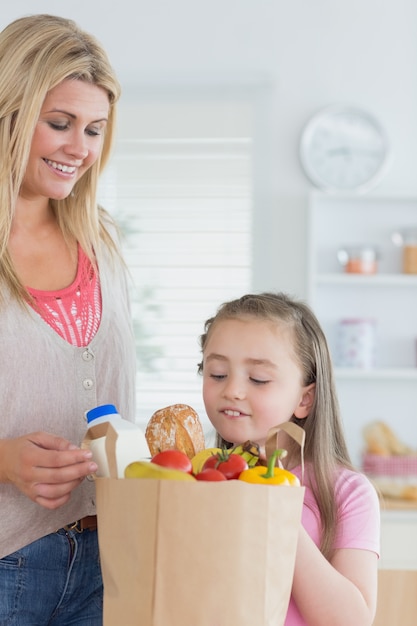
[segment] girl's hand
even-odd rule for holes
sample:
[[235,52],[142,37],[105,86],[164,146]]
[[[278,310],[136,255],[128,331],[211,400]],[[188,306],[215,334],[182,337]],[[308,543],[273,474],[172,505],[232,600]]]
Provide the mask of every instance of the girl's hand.
[[341,549],[336,551],[330,563],[326,560],[302,526],[301,526],[298,540],[296,561],[293,581],[292,594],[300,612],[310,626],[321,626],[326,623],[335,626],[371,626],[376,610],[377,588],[377,555],[371,551],[358,549]]
[[18,438],[0,440],[0,482],[12,484],[23,493],[32,500],[48,509],[55,509],[63,505],[69,500],[72,490],[78,486],[87,475],[94,473],[97,469],[97,465],[91,461],[92,455],[91,451],[78,448],[66,439],[44,432],[36,432]]

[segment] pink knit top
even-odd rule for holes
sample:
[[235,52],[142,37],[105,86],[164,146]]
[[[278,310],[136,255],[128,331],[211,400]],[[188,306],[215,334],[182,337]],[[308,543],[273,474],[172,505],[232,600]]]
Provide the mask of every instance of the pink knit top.
[[70,286],[56,291],[45,291],[27,288],[35,301],[33,307],[52,328],[66,341],[72,345],[80,347],[88,345],[96,333],[100,325],[102,305],[99,277],[90,261],[80,246],[78,246],[78,265],[76,278]]

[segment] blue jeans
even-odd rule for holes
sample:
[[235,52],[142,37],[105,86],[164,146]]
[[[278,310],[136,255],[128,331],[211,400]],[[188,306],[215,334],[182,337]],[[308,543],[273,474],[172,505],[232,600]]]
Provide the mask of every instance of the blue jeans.
[[44,537],[0,560],[0,626],[102,626],[103,591],[97,537],[97,531],[84,530],[82,533],[62,530]]

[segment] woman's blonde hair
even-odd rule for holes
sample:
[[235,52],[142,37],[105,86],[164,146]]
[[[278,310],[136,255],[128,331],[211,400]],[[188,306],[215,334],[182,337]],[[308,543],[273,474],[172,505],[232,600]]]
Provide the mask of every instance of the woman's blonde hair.
[[6,27],[0,34],[0,276],[0,280],[21,303],[27,300],[28,295],[18,279],[7,249],[15,206],[26,170],[32,139],[42,106],[48,92],[63,81],[68,79],[81,80],[99,86],[107,92],[110,106],[101,156],[76,184],[71,194],[63,200],[50,200],[64,237],[75,238],[93,261],[93,253],[102,241],[116,254],[117,250],[104,225],[109,216],[98,206],[96,197],[99,174],[108,160],[114,136],[115,105],[120,95],[120,86],[106,54],[99,42],[91,35],[83,31],[72,20],[47,14],[38,14],[17,19]]
[[[331,554],[338,514],[335,504],[334,482],[337,471],[341,466],[353,469],[344,436],[335,385],[332,362],[326,338],[316,317],[309,306],[282,293],[263,293],[261,294],[249,294],[221,305],[215,316],[205,322],[204,332],[199,339],[203,355],[207,341],[216,325],[223,320],[238,319],[249,319],[264,320],[272,323],[285,324],[291,331],[294,343],[294,352],[303,373],[303,387],[315,382],[315,395],[313,405],[308,416],[302,420],[292,416],[293,421],[305,430],[305,461],[310,463],[314,476],[310,485],[315,495],[319,508],[323,533],[321,547],[323,554],[329,558]],[[300,453],[295,445],[289,449],[289,458],[294,460],[294,456]],[[220,446],[229,444],[218,437],[216,444]],[[201,374],[203,365],[199,364],[199,371]]]

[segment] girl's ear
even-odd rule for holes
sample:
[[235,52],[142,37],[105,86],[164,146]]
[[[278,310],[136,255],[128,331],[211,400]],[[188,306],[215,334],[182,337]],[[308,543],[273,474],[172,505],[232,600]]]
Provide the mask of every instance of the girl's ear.
[[315,383],[312,383],[304,389],[303,394],[301,400],[299,404],[294,412],[295,417],[300,418],[298,419],[306,418],[309,414],[314,401],[315,395]]

